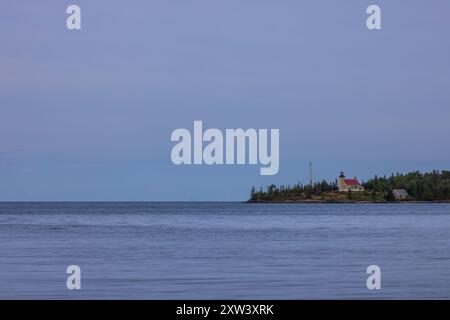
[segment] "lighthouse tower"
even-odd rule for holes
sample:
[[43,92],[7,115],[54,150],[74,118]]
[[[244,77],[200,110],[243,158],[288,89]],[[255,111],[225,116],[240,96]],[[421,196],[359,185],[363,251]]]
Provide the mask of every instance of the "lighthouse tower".
[[341,170],[338,181],[338,185],[339,191],[346,191],[345,184],[345,176],[343,172]]

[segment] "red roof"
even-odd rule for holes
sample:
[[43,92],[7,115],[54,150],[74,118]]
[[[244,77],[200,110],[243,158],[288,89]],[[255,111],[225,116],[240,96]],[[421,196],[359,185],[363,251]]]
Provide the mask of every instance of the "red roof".
[[355,186],[360,185],[360,184],[357,179],[345,179],[344,182],[346,185],[351,186]]

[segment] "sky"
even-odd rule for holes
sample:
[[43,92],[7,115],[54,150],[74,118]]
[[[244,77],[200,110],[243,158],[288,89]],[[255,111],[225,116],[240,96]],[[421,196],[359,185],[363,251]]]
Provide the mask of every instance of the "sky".
[[[33,1],[3,0],[0,6],[0,201],[239,201],[247,199],[251,188],[272,184],[291,184],[308,181],[308,161],[312,162],[314,180],[334,180],[341,170],[362,180],[378,175],[417,170],[450,169],[450,3],[444,0],[424,1],[338,0],[276,1],[261,0],[123,1],[49,0]],[[276,176],[260,176],[258,166],[175,166],[171,160],[171,132],[179,127],[193,130],[193,120],[202,120],[205,128],[278,128],[280,132],[280,170]],[[382,30],[368,30],[366,9],[372,3],[381,7]],[[81,30],[68,30],[66,9],[71,3],[81,6]]]

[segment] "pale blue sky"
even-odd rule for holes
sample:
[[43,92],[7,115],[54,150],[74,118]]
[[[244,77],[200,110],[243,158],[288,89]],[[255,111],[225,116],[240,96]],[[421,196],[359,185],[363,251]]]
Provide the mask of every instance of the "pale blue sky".
[[[125,1],[31,1],[3,0],[0,8],[0,200],[246,200],[250,187],[276,183],[293,184],[299,180],[306,181],[309,159],[313,162],[315,178],[331,180],[343,169],[348,175],[366,179],[374,174],[389,174],[396,171],[450,169],[450,3],[446,1],[372,1],[350,0],[270,1],[264,0],[132,1],[125,5]],[[280,170],[277,176],[259,176],[259,166],[174,166],[170,159],[170,133],[177,128],[192,128],[193,120],[202,120],[207,128],[280,128]],[[370,31],[365,27],[366,7],[373,2],[381,6],[383,31]],[[82,9],[82,31],[70,31],[65,28],[66,6],[77,3]]]

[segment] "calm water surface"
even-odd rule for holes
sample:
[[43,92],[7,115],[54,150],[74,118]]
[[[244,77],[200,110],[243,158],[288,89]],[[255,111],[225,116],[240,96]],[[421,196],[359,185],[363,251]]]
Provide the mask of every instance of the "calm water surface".
[[[122,298],[131,299],[243,299],[362,298],[416,299],[421,298],[450,298],[450,204],[269,204],[265,205],[230,203],[0,203],[0,298],[79,299]],[[73,264],[80,265],[82,272],[82,289],[77,291],[66,290],[66,267]],[[366,286],[366,267],[372,264],[380,265],[382,272],[382,290],[368,290]]]

